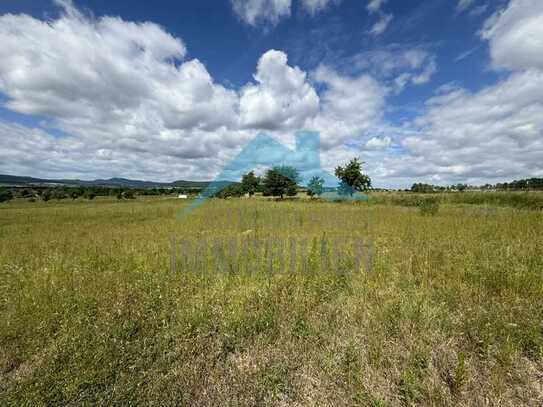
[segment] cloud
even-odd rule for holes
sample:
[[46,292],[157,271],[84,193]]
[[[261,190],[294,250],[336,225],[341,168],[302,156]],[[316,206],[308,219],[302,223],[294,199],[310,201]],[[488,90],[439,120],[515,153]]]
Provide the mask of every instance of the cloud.
[[378,184],[406,184],[417,180],[442,183],[487,181],[543,175],[543,71],[540,20],[543,13],[537,1],[512,0],[507,8],[486,22],[481,34],[490,48],[491,66],[507,71],[498,82],[473,93],[456,85],[443,86],[426,103],[424,112],[408,122],[395,126],[385,122],[386,99],[407,86],[428,83],[437,69],[436,56],[422,47],[402,48],[395,46],[359,54],[348,60],[352,70],[322,64],[310,73],[290,64],[285,52],[274,50],[266,51],[255,64],[254,80],[236,90],[217,84],[199,59],[189,58],[185,43],[157,25],[145,22],[135,23],[112,17],[91,18],[81,13],[67,0],[62,1],[64,12],[56,19],[44,21],[25,15],[0,15],[0,91],[5,98],[5,108],[44,119],[39,126],[26,126],[0,121],[0,172],[41,176],[90,178],[116,175],[146,179],[209,179],[260,129],[286,140],[298,129],[315,129],[322,134],[322,160],[327,169],[360,154]]
[[366,74],[355,76],[346,76],[340,74],[330,67],[322,65],[317,68],[314,74],[314,80],[326,88],[320,93],[321,103],[321,109],[320,114],[308,122],[306,127],[317,130],[321,133],[321,143],[325,149],[335,147],[350,138],[359,138],[380,122],[384,106],[386,91],[374,78]]
[[[150,175],[163,168],[162,176],[173,177],[164,164],[183,158],[195,168],[205,161],[202,156],[213,160],[237,147],[250,136],[239,129],[238,105],[240,100],[237,92],[216,84],[202,63],[196,59],[187,59],[184,41],[169,34],[156,24],[128,22],[114,17],[89,18],[83,15],[68,2],[64,1],[65,11],[55,20],[43,21],[24,15],[0,15],[0,92],[7,97],[6,108],[20,113],[45,117],[46,124],[68,133],[70,138],[48,138],[49,142],[63,148],[32,155],[34,163],[61,161],[68,157],[77,156],[73,168],[85,173],[89,168],[83,164],[109,157],[109,171],[122,174],[125,170],[135,175],[135,168],[147,169]],[[20,148],[6,130],[6,136],[14,153]],[[43,137],[36,129],[27,129],[28,138]],[[64,146],[80,146],[78,154]],[[95,173],[103,168],[103,164],[95,167]]]
[[492,63],[495,68],[504,68],[513,70],[522,69],[536,69],[543,70],[543,2],[538,0],[512,0],[506,9],[496,14],[487,20],[481,34],[483,38],[489,41]]
[[382,34],[388,27],[394,16],[390,14],[386,14],[381,16],[379,20],[373,25],[370,31],[371,34],[376,36]]
[[479,16],[483,14],[488,10],[489,6],[488,4],[482,4],[482,5],[472,8],[473,9],[469,12],[469,16],[471,17],[475,17]]
[[261,56],[257,66],[257,71],[254,77],[258,84],[248,84],[241,90],[240,107],[241,122],[242,126],[247,128],[278,129],[282,128],[293,129],[302,127],[307,119],[317,114],[319,107],[319,98],[311,85],[306,81],[307,75],[297,67],[290,67],[287,63],[287,55],[281,51],[271,50]]
[[123,120],[126,130],[158,125],[167,128],[191,129],[201,127],[212,129],[224,125],[233,125],[231,118],[235,116],[236,96],[234,92],[214,83],[203,64],[197,60],[184,60],[186,49],[181,39],[172,36],[155,24],[127,22],[119,18],[105,17],[95,20],[85,18],[69,8],[62,17],[54,21],[44,22],[25,15],[0,15],[0,37],[3,45],[0,49],[0,91],[10,97],[6,107],[19,113],[52,116],[68,129],[76,129],[87,124],[101,123],[104,128]]
[[455,58],[455,62],[459,62],[467,58],[480,48],[479,46],[476,46],[460,54]]
[[231,2],[234,12],[245,22],[250,25],[255,26],[261,23],[269,23],[273,25],[277,24],[281,18],[289,17],[291,13],[291,0],[231,0]]
[[390,146],[392,141],[390,137],[386,136],[382,138],[374,137],[370,138],[365,144],[365,147],[370,150],[383,150],[389,147]]
[[367,9],[370,14],[371,14],[379,12],[382,6],[387,0],[371,0],[368,2]]
[[356,55],[350,59],[349,65],[355,69],[368,71],[374,76],[389,84],[397,92],[403,90],[408,84],[415,85],[420,85],[428,82],[437,70],[436,56],[422,48],[409,48],[403,49],[397,46],[390,46],[381,49],[363,52]]
[[320,11],[324,10],[329,4],[334,3],[338,3],[342,0],[301,0],[302,6],[308,11],[310,15],[313,15]]
[[[254,80],[237,90],[229,89],[215,82],[201,61],[188,58],[185,43],[155,24],[130,22],[114,17],[89,18],[64,0],[62,14],[56,19],[44,21],[25,15],[0,15],[0,91],[6,98],[4,107],[20,113],[43,118],[39,126],[32,127],[0,122],[1,171],[44,176],[91,178],[117,175],[147,179],[174,179],[179,178],[208,179],[258,131],[265,130],[277,137],[291,137],[295,131],[303,128],[322,130],[324,149],[335,149],[346,139],[363,135],[380,120],[386,92],[370,75],[343,76],[329,68],[319,68],[314,82],[299,68],[288,64],[287,54],[273,49],[263,54],[256,65]],[[320,89],[318,93],[313,83],[318,82]],[[65,135],[58,137],[58,129]]]
[[410,179],[436,180],[441,183],[462,182],[479,183],[483,182],[543,175],[543,66],[541,62],[540,22],[542,9],[539,2],[524,0],[512,0],[508,7],[486,23],[482,36],[489,41],[492,65],[497,68],[506,68],[513,71],[506,78],[475,93],[455,86],[442,87],[437,95],[426,102],[427,111],[412,122],[396,129],[404,154],[400,156],[388,156],[383,159],[380,175],[389,179]]
[[[457,176],[464,179],[471,178],[521,177],[540,172],[542,168],[541,159],[543,152],[543,109],[542,104],[543,72],[524,72],[513,75],[505,81],[473,94],[461,89],[453,89],[427,101],[428,111],[413,123],[413,129],[417,129],[417,134],[403,138],[402,145],[411,154],[409,163],[411,170],[406,174],[421,175],[439,174],[445,177]],[[421,164],[413,168],[420,157]]]
[[458,12],[462,12],[468,9],[473,4],[474,0],[459,0],[457,6],[457,10]]

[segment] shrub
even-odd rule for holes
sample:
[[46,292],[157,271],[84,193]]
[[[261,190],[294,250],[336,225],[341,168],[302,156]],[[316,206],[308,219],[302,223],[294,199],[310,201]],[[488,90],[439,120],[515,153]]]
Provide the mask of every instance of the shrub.
[[0,203],[2,202],[6,202],[12,199],[13,199],[13,195],[11,191],[7,189],[1,189],[0,192]]
[[132,190],[128,190],[128,191],[123,192],[122,197],[125,199],[135,199],[135,195],[133,191]]
[[433,216],[437,214],[439,210],[439,201],[436,197],[433,197],[429,198],[421,199],[419,203],[418,204],[419,211],[421,215],[426,216]]
[[50,200],[52,196],[52,194],[50,190],[45,190],[41,195],[43,201],[46,202]]

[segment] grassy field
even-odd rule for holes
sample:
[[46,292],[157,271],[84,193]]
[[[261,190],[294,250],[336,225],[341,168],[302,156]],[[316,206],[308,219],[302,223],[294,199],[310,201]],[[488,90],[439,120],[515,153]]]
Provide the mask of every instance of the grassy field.
[[543,212],[499,203],[486,203],[444,201],[436,216],[422,216],[416,207],[380,197],[365,204],[232,200],[208,202],[187,216],[177,217],[187,203],[174,199],[139,199],[134,201],[16,202],[0,205],[0,405],[150,405],[416,405],[543,405]]

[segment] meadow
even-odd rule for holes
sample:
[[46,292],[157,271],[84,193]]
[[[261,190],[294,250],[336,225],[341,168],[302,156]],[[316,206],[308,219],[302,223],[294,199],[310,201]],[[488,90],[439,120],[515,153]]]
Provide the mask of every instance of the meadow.
[[377,194],[365,203],[335,203],[304,200],[279,202],[254,199],[212,200],[183,217],[183,210],[191,201],[157,198],[116,201],[112,199],[38,202],[13,201],[0,206],[0,405],[302,405],[306,406],[485,405],[543,405],[543,214],[537,207],[541,195],[527,198],[537,204],[517,205],[518,197],[470,198],[471,202],[456,202],[458,194],[442,200],[438,213],[423,217],[410,194]]

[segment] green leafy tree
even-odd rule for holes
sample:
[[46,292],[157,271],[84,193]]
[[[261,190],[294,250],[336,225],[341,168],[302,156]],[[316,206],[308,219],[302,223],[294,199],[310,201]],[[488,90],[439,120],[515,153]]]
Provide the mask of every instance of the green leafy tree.
[[343,167],[339,165],[335,170],[335,175],[341,180],[340,189],[343,184],[343,190],[350,190],[348,194],[352,195],[356,191],[362,192],[371,188],[371,181],[370,177],[362,172],[362,162],[357,158],[353,158],[350,162]]
[[75,189],[71,191],[70,196],[73,199],[71,200],[75,200],[77,199],[82,195],[82,191],[77,189]]
[[242,176],[242,180],[241,187],[242,187],[243,193],[248,193],[251,197],[258,190],[260,183],[260,178],[255,175],[254,171],[252,171]]
[[462,184],[460,183],[456,185],[456,190],[458,190],[460,192],[464,192],[468,187],[468,185],[466,184]]
[[0,202],[7,202],[12,199],[13,199],[13,195],[11,191],[8,189],[0,189]]
[[308,184],[308,195],[311,196],[319,196],[323,193],[324,189],[324,179],[318,176],[313,176],[315,177],[312,177]]
[[67,194],[66,193],[63,189],[57,188],[53,191],[52,196],[53,199],[62,200],[67,198]]
[[231,197],[241,197],[244,193],[244,191],[243,186],[237,183],[233,183],[221,189],[215,196],[219,198],[225,199]]
[[122,197],[125,199],[135,199],[135,196],[134,191],[130,190],[126,190],[128,191],[123,192]]
[[282,200],[285,195],[290,196],[295,196],[297,192],[297,185],[300,179],[298,171],[294,167],[286,166],[275,166],[267,171],[263,181],[264,191],[265,195],[272,196],[279,196]]
[[42,200],[45,202],[49,201],[51,199],[52,195],[51,191],[48,189],[45,189],[41,195]]

